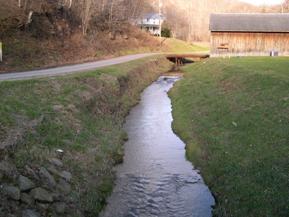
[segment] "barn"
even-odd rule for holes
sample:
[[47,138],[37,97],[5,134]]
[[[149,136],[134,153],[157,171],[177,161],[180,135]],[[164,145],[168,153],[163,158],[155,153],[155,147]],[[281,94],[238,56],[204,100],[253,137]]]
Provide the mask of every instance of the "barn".
[[280,55],[289,55],[289,14],[212,14],[210,18],[211,46],[211,56],[257,56]]

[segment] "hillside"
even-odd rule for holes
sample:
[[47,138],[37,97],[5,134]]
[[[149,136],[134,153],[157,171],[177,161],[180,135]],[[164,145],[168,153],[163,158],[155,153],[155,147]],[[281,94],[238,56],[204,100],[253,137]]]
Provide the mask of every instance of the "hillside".
[[40,40],[34,37],[29,33],[25,32],[16,32],[10,37],[3,39],[4,47],[3,49],[4,53],[4,62],[0,66],[0,72],[15,70],[20,71],[29,69],[42,68],[60,65],[85,62],[100,59],[126,54],[127,51],[136,53],[143,52],[149,52],[158,49],[159,44],[157,40],[148,35],[141,32],[136,29],[132,28],[129,31],[127,38],[120,36],[113,40],[108,37],[108,33],[100,32],[93,36],[84,37],[81,32],[77,31],[70,35],[60,40],[55,37],[51,37]]
[[288,158],[289,102],[288,87],[289,83],[288,74],[288,57],[273,58],[265,57],[247,57],[226,59],[216,58],[184,67],[185,77],[176,85],[171,93],[174,117],[174,127],[176,131],[187,143],[187,157],[201,170],[206,182],[216,197],[217,203],[214,216],[241,217],[287,217],[289,212],[289,189]]
[[124,38],[120,36],[113,40],[109,38],[107,33],[103,32],[98,33],[97,36],[83,37],[80,31],[75,33],[63,41],[55,38],[51,38],[43,40],[39,40],[33,37],[28,33],[18,32],[11,37],[7,38],[4,38],[4,62],[0,64],[0,72],[15,71],[22,71],[40,68],[44,68],[62,65],[72,64],[85,62],[138,53],[157,52],[185,52],[208,51],[207,47],[203,45],[190,44],[181,40],[171,38],[169,39],[159,39],[142,32],[134,27],[131,27],[129,31],[128,38]]
[[[157,38],[143,32],[135,26],[131,25],[129,21],[123,19],[121,13],[114,23],[110,23],[106,13],[106,9],[102,12],[95,6],[96,14],[92,15],[88,26],[85,33],[83,31],[82,14],[77,14],[76,5],[69,8],[65,5],[59,6],[44,0],[28,6],[24,3],[30,1],[22,1],[24,5],[18,8],[18,1],[9,1],[0,0],[1,5],[0,12],[0,26],[2,31],[0,33],[0,39],[3,43],[3,61],[0,65],[0,72],[15,71],[19,71],[63,65],[91,61],[129,54],[152,52],[189,52],[199,50],[204,50],[204,48],[188,44],[182,41],[172,39],[168,40],[164,43]],[[32,16],[29,11],[33,11]]]
[[22,16],[22,12],[18,5],[14,3],[12,5],[10,1],[0,0],[1,7],[0,8],[0,21],[14,17],[15,18],[20,17]]

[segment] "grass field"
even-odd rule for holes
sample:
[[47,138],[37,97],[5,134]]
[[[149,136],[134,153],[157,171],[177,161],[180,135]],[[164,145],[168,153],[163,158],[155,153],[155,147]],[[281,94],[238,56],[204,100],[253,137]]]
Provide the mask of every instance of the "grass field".
[[205,46],[200,46],[202,45],[189,43],[188,42],[172,38],[165,39],[163,38],[160,40],[164,41],[163,44],[166,48],[163,50],[167,52],[177,53],[181,53],[198,52],[204,52],[209,51],[209,48]]
[[174,129],[184,140],[187,144],[187,156],[201,171],[207,183],[217,199],[216,216],[229,217],[287,217],[289,213],[289,73],[289,58],[251,57],[253,58],[211,59],[184,67],[185,74],[184,79],[177,83],[170,94],[173,103]]
[[150,39],[156,39],[156,41],[159,41],[159,44],[152,45],[145,47],[141,46],[137,46],[133,48],[120,50],[115,53],[116,56],[131,55],[131,54],[142,53],[159,53],[157,52],[164,53],[182,53],[203,52],[208,52],[209,48],[205,45],[201,44],[188,43],[188,42],[177,39],[171,38],[163,38],[153,37]]
[[[27,165],[33,168],[37,168],[47,165],[49,159],[55,156],[55,150],[60,148],[65,151],[64,162],[68,171],[72,172],[73,178],[73,191],[70,196],[77,201],[77,207],[81,207],[81,211],[85,211],[85,216],[96,216],[105,204],[105,200],[112,189],[114,177],[113,167],[122,161],[123,153],[123,145],[126,135],[122,128],[123,121],[132,106],[137,103],[142,90],[162,73],[168,71],[172,65],[164,58],[155,56],[144,59],[105,68],[90,72],[77,74],[61,77],[9,82],[0,82],[0,145],[8,138],[16,138],[4,157],[0,149],[0,161],[8,157],[17,167],[20,171]],[[32,130],[29,126],[33,123],[37,123]],[[69,212],[75,213],[76,209]]]

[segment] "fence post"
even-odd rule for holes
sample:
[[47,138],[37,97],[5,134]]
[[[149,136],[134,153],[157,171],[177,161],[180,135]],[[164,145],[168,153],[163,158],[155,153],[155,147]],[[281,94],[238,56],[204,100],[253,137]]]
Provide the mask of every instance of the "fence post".
[[4,61],[3,60],[3,55],[2,46],[2,42],[0,40],[0,62]]

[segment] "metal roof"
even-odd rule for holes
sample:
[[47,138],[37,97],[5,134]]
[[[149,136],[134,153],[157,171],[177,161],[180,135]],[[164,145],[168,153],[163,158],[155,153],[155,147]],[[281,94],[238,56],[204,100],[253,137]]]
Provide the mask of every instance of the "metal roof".
[[149,14],[145,14],[143,17],[143,19],[164,19],[164,17],[161,13],[161,15],[157,13],[147,13]]
[[213,32],[276,32],[280,33],[284,32],[285,33],[289,32],[289,13],[281,14],[282,13],[276,14],[277,13],[267,14],[266,13],[260,14],[234,14],[212,14],[210,18],[210,31]]

